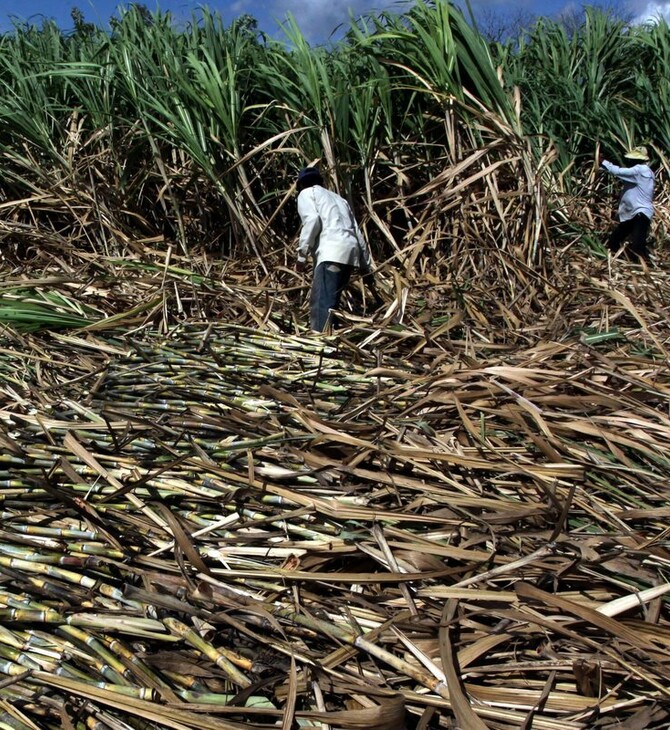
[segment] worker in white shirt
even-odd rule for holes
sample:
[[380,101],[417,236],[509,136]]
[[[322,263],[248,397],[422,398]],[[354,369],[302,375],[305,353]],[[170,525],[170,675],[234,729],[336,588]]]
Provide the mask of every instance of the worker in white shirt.
[[640,146],[631,150],[623,156],[632,163],[632,167],[619,167],[605,160],[601,163],[603,168],[621,180],[624,186],[618,209],[619,224],[610,235],[607,246],[611,251],[617,252],[626,240],[630,240],[629,252],[634,260],[642,258],[648,260],[647,236],[654,211],[653,200],[655,179],[653,172],[648,164],[649,156],[646,147]]
[[318,168],[308,166],[299,173],[297,181],[298,196],[297,205],[302,224],[297,253],[297,271],[304,271],[308,256],[313,256],[314,270],[310,301],[310,324],[313,331],[322,332],[330,321],[331,310],[339,308],[341,294],[346,287],[354,269],[359,269],[369,280],[371,265],[370,252],[348,202],[339,195],[325,188]]

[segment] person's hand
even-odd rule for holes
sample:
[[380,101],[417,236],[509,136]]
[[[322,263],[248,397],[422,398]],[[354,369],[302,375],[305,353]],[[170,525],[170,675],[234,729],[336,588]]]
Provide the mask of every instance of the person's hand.
[[304,260],[297,260],[295,268],[297,273],[301,274],[305,271],[306,267],[306,261]]
[[385,303],[379,294],[379,293],[376,287],[374,277],[372,272],[369,270],[362,274],[362,279],[369,291],[372,295],[374,301],[374,305],[377,309]]

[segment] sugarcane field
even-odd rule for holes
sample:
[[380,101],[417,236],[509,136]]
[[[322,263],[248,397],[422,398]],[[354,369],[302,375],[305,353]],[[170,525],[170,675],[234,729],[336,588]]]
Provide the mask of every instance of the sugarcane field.
[[[464,11],[444,0],[418,3],[354,19],[331,44],[310,44],[296,19],[285,20],[283,41],[261,33],[250,15],[228,24],[206,7],[186,26],[167,13],[130,4],[107,29],[74,12],[72,31],[48,21],[18,25],[0,36],[0,730],[657,730],[670,727],[670,212],[670,27],[666,21],[637,25],[591,7],[573,24],[543,18],[504,40],[491,39]],[[324,253],[327,221],[305,212],[327,200],[349,214],[362,250],[360,264]],[[315,328],[316,271],[342,283]]]

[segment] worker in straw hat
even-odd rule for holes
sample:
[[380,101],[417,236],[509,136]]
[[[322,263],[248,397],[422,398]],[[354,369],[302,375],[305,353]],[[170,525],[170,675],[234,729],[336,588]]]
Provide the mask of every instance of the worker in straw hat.
[[339,308],[341,295],[355,269],[359,269],[370,284],[371,259],[368,246],[361,232],[350,206],[346,200],[334,192],[326,189],[319,168],[307,167],[300,172],[297,179],[298,198],[297,205],[302,224],[298,246],[297,271],[305,271],[307,257],[311,255],[314,262],[314,269],[310,300],[310,324],[313,331],[322,332],[331,319],[331,310]]
[[611,251],[617,252],[626,241],[631,241],[627,251],[634,260],[644,259],[648,261],[647,238],[652,217],[654,213],[653,200],[655,179],[654,174],[648,164],[649,158],[646,146],[638,146],[627,152],[624,157],[632,165],[628,167],[619,167],[606,160],[602,161],[602,167],[622,181],[624,187],[618,209],[619,224],[610,235],[607,245]]

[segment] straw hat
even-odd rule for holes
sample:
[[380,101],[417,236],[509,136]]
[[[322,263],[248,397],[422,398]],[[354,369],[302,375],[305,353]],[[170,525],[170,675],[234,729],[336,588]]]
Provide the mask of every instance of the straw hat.
[[641,161],[645,162],[649,161],[649,157],[647,149],[645,146],[639,146],[634,148],[629,151],[624,155],[626,159]]

